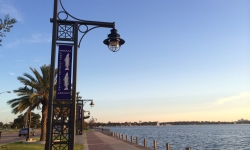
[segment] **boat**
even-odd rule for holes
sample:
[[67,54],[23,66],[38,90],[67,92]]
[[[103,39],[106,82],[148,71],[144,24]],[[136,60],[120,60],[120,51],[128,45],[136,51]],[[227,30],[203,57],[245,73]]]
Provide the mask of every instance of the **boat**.
[[159,120],[156,125],[156,126],[160,127],[160,125]]

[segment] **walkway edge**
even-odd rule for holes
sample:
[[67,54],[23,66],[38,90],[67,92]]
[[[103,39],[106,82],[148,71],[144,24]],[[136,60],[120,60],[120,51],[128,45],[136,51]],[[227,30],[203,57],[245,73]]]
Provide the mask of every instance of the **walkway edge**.
[[89,150],[87,140],[87,136],[85,132],[84,133],[84,139],[83,143],[84,147],[84,150]]
[[104,134],[101,132],[93,132],[94,134],[108,145],[114,150],[151,150],[150,148],[146,147],[144,147],[140,145],[133,143],[111,136]]

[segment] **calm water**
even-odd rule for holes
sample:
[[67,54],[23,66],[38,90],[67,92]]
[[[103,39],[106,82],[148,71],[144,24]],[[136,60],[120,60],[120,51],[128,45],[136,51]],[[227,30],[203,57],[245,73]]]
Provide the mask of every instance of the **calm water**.
[[128,135],[130,141],[131,136],[135,137],[139,137],[140,141],[140,145],[143,145],[143,139],[146,138],[147,140],[147,146],[153,149],[153,140],[157,140],[158,150],[166,150],[166,143],[170,143],[171,150],[183,150],[187,147],[189,147],[193,150],[250,150],[250,125],[173,125],[171,126],[163,126],[159,127],[153,126],[146,126],[124,127],[107,127],[113,132],[119,133],[121,134]]

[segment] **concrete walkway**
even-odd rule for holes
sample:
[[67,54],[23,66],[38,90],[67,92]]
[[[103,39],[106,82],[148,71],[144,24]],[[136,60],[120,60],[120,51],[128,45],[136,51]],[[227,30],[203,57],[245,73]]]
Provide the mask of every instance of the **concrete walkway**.
[[120,139],[118,139],[114,137],[106,135],[102,133],[93,131],[94,132],[90,132],[84,133],[87,135],[84,135],[84,150],[149,150],[151,149],[140,146],[139,145],[124,141]]

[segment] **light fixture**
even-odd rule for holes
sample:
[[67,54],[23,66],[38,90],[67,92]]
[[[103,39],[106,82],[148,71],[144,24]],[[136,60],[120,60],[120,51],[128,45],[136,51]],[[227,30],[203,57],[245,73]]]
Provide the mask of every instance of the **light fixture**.
[[91,101],[90,106],[93,107],[94,105],[93,101]]
[[107,45],[112,52],[116,52],[119,51],[121,45],[122,45],[126,42],[122,39],[121,39],[119,34],[118,34],[116,29],[111,29],[111,34],[108,35],[108,38],[103,41],[104,44]]

